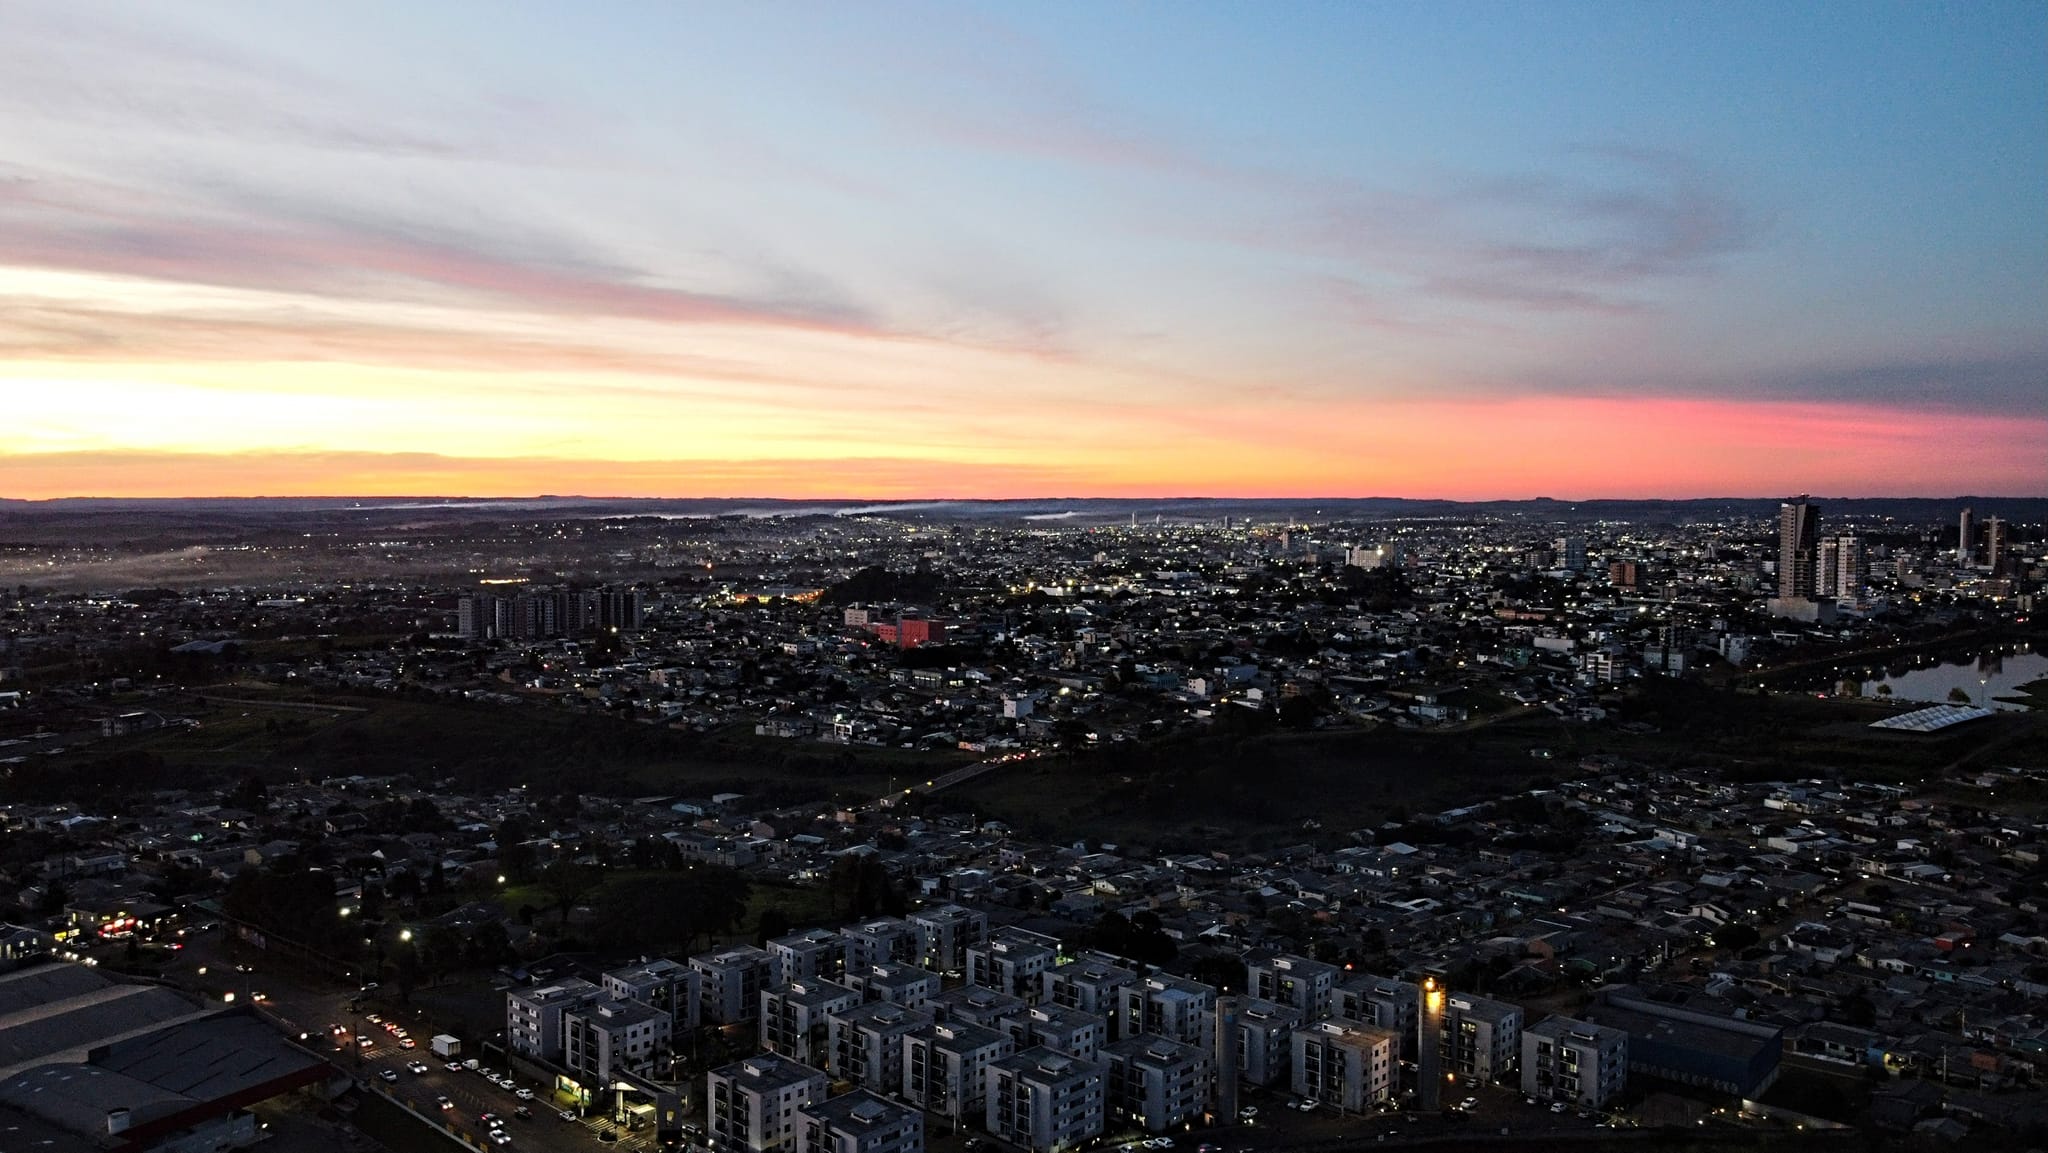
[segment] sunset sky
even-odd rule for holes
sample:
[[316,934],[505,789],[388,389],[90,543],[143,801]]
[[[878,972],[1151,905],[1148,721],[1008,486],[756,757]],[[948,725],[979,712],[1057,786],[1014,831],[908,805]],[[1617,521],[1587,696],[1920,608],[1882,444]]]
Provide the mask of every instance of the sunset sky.
[[1522,497],[2048,494],[2048,4],[2014,3],[1474,3],[512,3],[118,3],[0,0],[0,496],[341,494],[961,497],[1119,495]]

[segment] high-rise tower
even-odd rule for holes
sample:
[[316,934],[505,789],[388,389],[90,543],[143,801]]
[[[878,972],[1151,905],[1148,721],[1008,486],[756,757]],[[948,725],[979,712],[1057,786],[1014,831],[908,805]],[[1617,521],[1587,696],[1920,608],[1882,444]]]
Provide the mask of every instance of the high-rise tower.
[[1956,563],[1960,566],[1965,566],[1971,563],[1973,552],[1972,547],[1975,525],[1974,514],[1971,508],[1966,507],[1961,510],[1959,521],[1959,541],[1955,556]]
[[1993,516],[1987,520],[1985,526],[1985,558],[1987,567],[1993,577],[2004,575],[2010,561],[2011,538],[2009,525],[2001,518]]
[[1785,599],[1813,600],[1817,592],[1817,547],[1820,509],[1803,495],[1781,505],[1779,528],[1778,597]]

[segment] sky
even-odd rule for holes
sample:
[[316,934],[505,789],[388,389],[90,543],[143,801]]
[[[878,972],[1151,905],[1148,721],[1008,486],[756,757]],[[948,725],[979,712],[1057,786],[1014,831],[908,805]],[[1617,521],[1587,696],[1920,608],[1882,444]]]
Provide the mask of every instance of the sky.
[[2035,1],[1671,2],[865,3],[118,3],[0,0],[0,497],[231,495],[595,495],[811,497],[1394,496],[1460,498],[2048,494],[2048,6]]

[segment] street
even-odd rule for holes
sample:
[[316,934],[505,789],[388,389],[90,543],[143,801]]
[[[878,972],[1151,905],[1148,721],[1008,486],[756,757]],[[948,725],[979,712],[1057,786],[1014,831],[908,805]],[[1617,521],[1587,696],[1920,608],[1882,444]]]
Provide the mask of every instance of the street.
[[[225,929],[188,936],[163,976],[219,1004],[231,993],[237,1001],[250,1001],[285,1034],[329,1058],[368,1092],[381,1093],[477,1144],[489,1146],[493,1124],[509,1137],[503,1147],[566,1153],[589,1153],[593,1150],[630,1150],[640,1153],[655,1147],[651,1129],[629,1132],[603,1116],[567,1122],[558,1115],[566,1103],[547,1085],[522,1079],[510,1090],[486,1080],[485,1071],[507,1076],[511,1071],[479,1060],[478,1070],[449,1071],[447,1058],[436,1057],[428,1048],[432,1034],[422,1011],[353,990],[334,986],[274,965],[264,952],[237,941]],[[406,1029],[416,1047],[407,1049],[383,1022]],[[471,1039],[467,1038],[459,1062],[477,1056]],[[516,1095],[519,1088],[532,1092],[532,1099],[523,1101]],[[523,1104],[532,1115],[522,1119],[516,1112]],[[425,1073],[408,1068],[414,1061],[425,1065]]]

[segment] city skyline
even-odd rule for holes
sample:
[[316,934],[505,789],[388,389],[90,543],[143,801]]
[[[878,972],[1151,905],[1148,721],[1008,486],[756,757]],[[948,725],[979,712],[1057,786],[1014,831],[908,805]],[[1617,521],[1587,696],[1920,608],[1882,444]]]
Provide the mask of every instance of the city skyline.
[[31,2],[0,14],[0,359],[0,496],[535,495],[863,498],[1416,496],[1458,499],[2038,494],[2048,490],[2048,255],[2045,12],[2035,5],[1422,6],[988,6],[744,9],[206,6],[161,10]]

